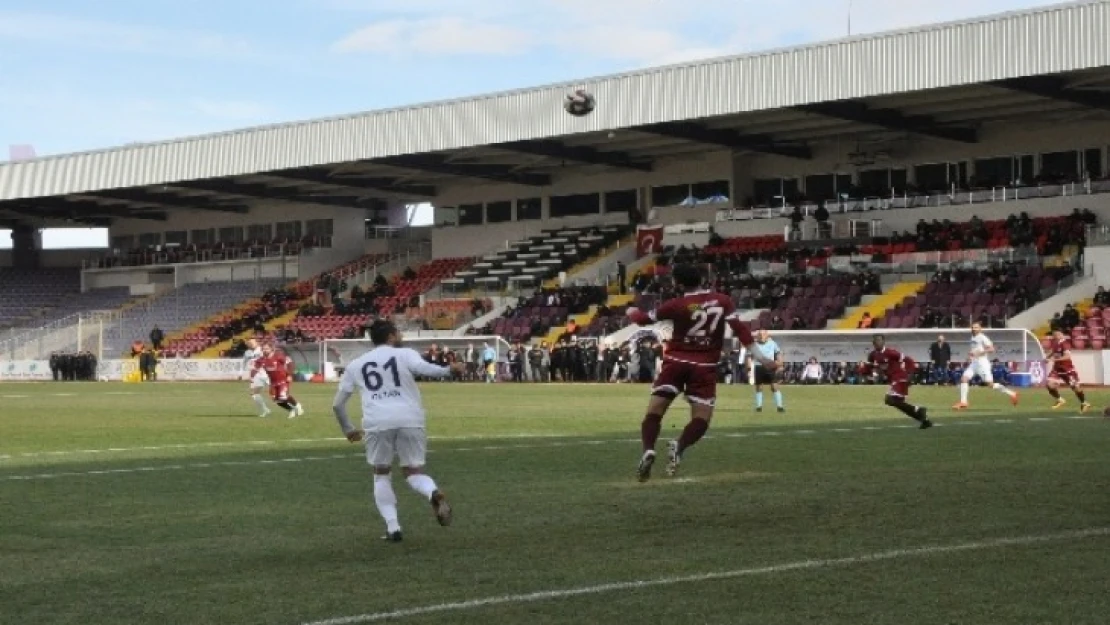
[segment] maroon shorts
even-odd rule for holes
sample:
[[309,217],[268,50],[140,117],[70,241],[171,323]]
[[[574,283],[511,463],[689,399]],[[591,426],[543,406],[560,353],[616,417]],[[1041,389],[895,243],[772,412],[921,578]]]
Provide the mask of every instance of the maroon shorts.
[[285,401],[289,398],[290,383],[286,381],[271,384],[270,390],[272,398],[276,401]]
[[653,384],[652,395],[672,399],[683,393],[689,402],[711,406],[715,405],[717,378],[717,366],[713,364],[700,365],[688,362],[664,359],[660,370]]
[[1048,376],[1049,379],[1059,381],[1069,386],[1077,385],[1080,382],[1077,370],[1073,369],[1059,370],[1054,369]]
[[904,378],[900,379],[892,379],[890,382],[887,394],[890,395],[904,398],[909,396],[910,388],[910,384],[908,378]]

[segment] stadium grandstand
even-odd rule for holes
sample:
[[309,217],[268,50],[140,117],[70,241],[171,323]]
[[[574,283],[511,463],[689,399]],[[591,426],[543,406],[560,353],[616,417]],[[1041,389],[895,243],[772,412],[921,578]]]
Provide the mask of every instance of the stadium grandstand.
[[[622,312],[629,306],[651,307],[668,296],[667,267],[675,261],[697,262],[746,309],[756,326],[783,330],[956,327],[978,319],[994,327],[1043,328],[1067,303],[1081,303],[1083,312],[1068,329],[1096,350],[1105,345],[1105,314],[1084,303],[1110,280],[1105,225],[1110,219],[1110,1],[1076,2],[958,22],[423,105],[0,164],[0,218],[13,232],[13,250],[0,258],[2,358],[39,361],[60,350],[93,350],[103,359],[120,358],[145,341],[179,359],[235,357],[248,336],[275,337],[317,365],[320,341],[359,337],[371,318],[390,314],[415,336],[436,340],[497,335],[512,343],[554,343],[596,338],[606,345],[630,340]],[[109,249],[78,252],[41,251],[39,229],[66,223],[110,227]],[[572,117],[561,108],[566,93],[582,87],[597,96],[595,113]],[[434,225],[410,226],[411,206],[432,204]]]

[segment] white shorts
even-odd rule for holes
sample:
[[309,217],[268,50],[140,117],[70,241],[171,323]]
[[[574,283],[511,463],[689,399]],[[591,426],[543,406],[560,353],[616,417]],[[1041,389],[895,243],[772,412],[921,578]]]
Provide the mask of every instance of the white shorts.
[[962,377],[969,380],[978,375],[984,383],[989,384],[993,383],[992,365],[987,359],[977,359],[970,362],[968,366],[965,370]]
[[422,428],[398,428],[373,432],[367,432],[365,438],[366,452],[368,464],[377,467],[391,466],[395,457],[399,460],[401,467],[421,467],[425,465],[427,442],[426,431]]
[[251,378],[250,385],[251,390],[262,389],[269,387],[270,383],[268,376],[264,371],[261,371]]

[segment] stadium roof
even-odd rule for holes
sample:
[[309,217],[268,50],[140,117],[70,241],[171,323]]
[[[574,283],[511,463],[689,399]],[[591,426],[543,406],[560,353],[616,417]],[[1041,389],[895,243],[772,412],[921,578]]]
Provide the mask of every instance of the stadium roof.
[[[0,164],[0,212],[50,218],[82,216],[163,218],[167,208],[203,208],[244,212],[246,200],[261,198],[364,208],[370,199],[392,198],[416,200],[436,196],[438,184],[460,177],[542,187],[550,183],[552,174],[569,163],[592,167],[650,170],[655,159],[706,150],[707,146],[809,159],[812,145],[831,138],[863,139],[893,132],[932,136],[972,144],[982,123],[1110,109],[1110,0],[1087,0],[963,21],[654,69],[450,101],[10,163]],[[567,116],[560,106],[566,91],[583,86],[597,95],[598,109],[586,119]]]

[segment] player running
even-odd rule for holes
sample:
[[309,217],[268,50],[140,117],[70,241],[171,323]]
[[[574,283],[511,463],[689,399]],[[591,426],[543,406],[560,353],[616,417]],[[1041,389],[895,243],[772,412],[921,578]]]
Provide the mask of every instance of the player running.
[[910,377],[917,364],[909,357],[885,344],[885,335],[875,335],[872,342],[873,348],[866,362],[860,363],[863,375],[872,375],[880,371],[885,373],[890,385],[885,398],[885,404],[894,408],[920,423],[920,429],[928,429],[934,425],[927,417],[927,408],[908,403],[907,399],[910,391]]
[[269,344],[265,344],[262,348],[262,357],[256,360],[251,374],[252,380],[260,371],[265,373],[269,380],[271,397],[278,406],[289,411],[288,418],[292,419],[304,415],[304,407],[290,393],[290,389],[294,365],[292,359]]
[[251,372],[250,379],[250,394],[254,402],[258,407],[260,412],[259,416],[265,418],[271,413],[262,394],[263,390],[269,387],[270,383],[269,377],[263,369],[255,369],[256,362],[264,356],[257,339],[251,338],[246,341],[247,348],[243,355],[244,363],[244,370]]
[[[646,325],[665,320],[673,321],[673,335],[667,342],[661,369],[656,378],[641,429],[643,449],[637,472],[640,482],[648,481],[656,455],[655,446],[661,430],[663,417],[677,395],[683,392],[691,408],[691,418],[678,439],[668,443],[668,475],[676,474],[683,452],[700,440],[708,429],[713,413],[716,395],[716,371],[722,352],[726,325],[730,327],[743,346],[751,351],[754,342],[749,327],[740,320],[732,300],[725,294],[701,290],[702,278],[697,266],[678,265],[673,268],[673,279],[684,295],[663,303],[656,311],[645,313],[631,307],[627,313],[632,322],[638,325]],[[771,370],[778,365],[758,352],[753,352],[756,359]]]
[[1091,404],[1087,402],[1085,393],[1081,388],[1079,377],[1074,365],[1072,358],[1070,341],[1067,340],[1063,332],[1059,330],[1055,330],[1052,335],[1052,345],[1048,360],[1049,375],[1047,377],[1046,384],[1049,394],[1056,400],[1051,409],[1057,410],[1068,403],[1060,395],[1059,388],[1063,386],[1069,387],[1081,403],[1080,412],[1085,413],[1091,408]]
[[752,357],[753,374],[755,387],[755,412],[763,412],[763,385],[769,385],[772,392],[777,411],[781,413],[785,412],[782,394],[776,383],[777,369],[781,368],[783,360],[783,355],[776,341],[770,337],[769,332],[765,329],[760,329],[757,333],[754,347],[750,354],[759,351],[765,359],[770,360],[776,363],[776,367],[771,369],[761,365],[759,361]]
[[[452,522],[452,509],[432,478],[424,473],[427,438],[425,428],[426,415],[414,376],[442,378],[455,374],[462,375],[466,370],[466,363],[457,362],[448,367],[427,363],[419,353],[410,348],[401,348],[401,335],[392,322],[380,319],[372,324],[369,331],[374,348],[350,363],[344,372],[332,406],[343,433],[351,443],[365,439],[367,462],[374,467],[374,497],[377,508],[386,523],[385,541],[401,542],[402,534],[390,472],[395,456],[399,460],[402,470],[410,487],[429,501],[440,525],[447,526]],[[346,405],[356,388],[360,393],[362,409],[362,429],[353,427],[347,414]]]
[[993,378],[990,354],[995,353],[996,349],[992,341],[983,333],[981,324],[976,322],[971,325],[971,333],[968,366],[962,374],[960,386],[960,401],[952,407],[957,410],[963,410],[968,408],[968,398],[971,379],[978,375],[983,383],[1008,396],[1015,407],[1018,403],[1019,398],[1016,392],[999,383],[995,382]]

